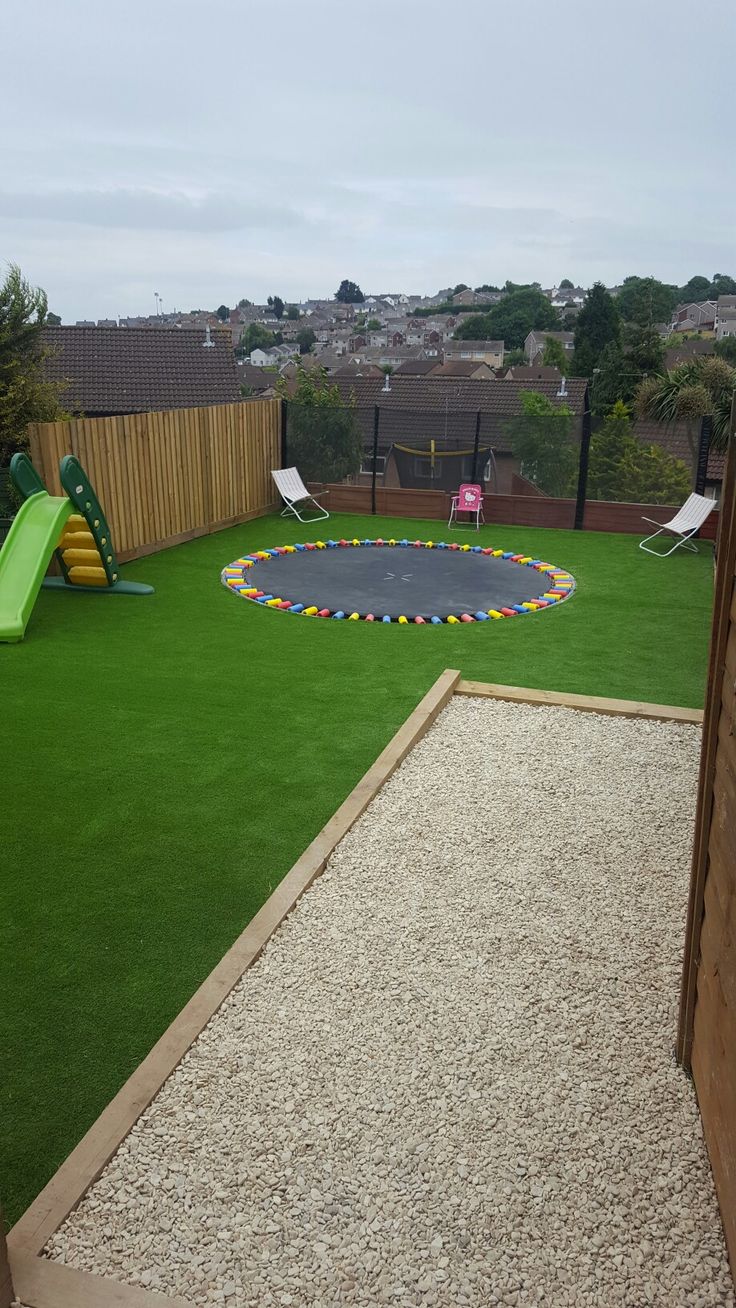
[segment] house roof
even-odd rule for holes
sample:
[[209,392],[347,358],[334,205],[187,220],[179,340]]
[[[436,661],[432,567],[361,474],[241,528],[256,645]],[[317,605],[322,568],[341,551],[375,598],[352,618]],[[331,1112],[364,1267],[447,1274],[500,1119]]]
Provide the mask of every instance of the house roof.
[[273,385],[275,376],[262,368],[246,362],[237,366],[237,379],[240,385],[249,385],[253,390],[262,391]]
[[538,329],[534,329],[529,333],[529,337],[534,335],[535,339],[543,341],[549,337],[564,344],[574,344],[574,333],[569,331]]
[[464,377],[472,377],[479,371],[490,379],[494,376],[491,368],[482,360],[465,360],[452,358],[441,364],[435,364],[431,376]]
[[109,415],[236,402],[241,398],[230,328],[211,330],[212,347],[205,349],[205,333],[202,329],[174,328],[118,328],[48,326],[43,329],[43,341],[48,353],[43,366],[48,379],[68,384],[61,397],[66,409],[88,415]]
[[446,353],[453,353],[465,350],[483,351],[487,353],[499,353],[503,354],[504,348],[504,342],[500,341],[469,339],[455,339],[446,342],[445,347]]
[[[632,425],[632,432],[641,443],[649,445],[658,445],[668,453],[684,462],[690,469],[692,461],[685,423],[664,424],[649,420],[636,420]],[[720,482],[724,475],[726,455],[715,451],[709,451],[707,479],[712,482]]]
[[[503,371],[504,379],[520,381],[547,381],[559,383],[562,374],[560,369],[554,366],[546,365],[513,365]],[[502,370],[497,370],[496,374],[497,378]]]
[[434,371],[438,367],[437,358],[432,359],[408,359],[396,367],[393,376],[421,376],[426,375]]
[[686,340],[676,346],[666,350],[664,357],[665,367],[669,370],[678,363],[691,361],[696,356],[713,354],[715,343],[713,338]]
[[530,391],[545,395],[557,406],[567,405],[577,419],[573,430],[579,435],[587,384],[584,379],[572,379],[567,382],[565,397],[558,396],[559,383],[542,381],[533,383],[430,376],[421,377],[401,375],[397,372],[390,377],[389,390],[377,380],[332,378],[347,402],[354,401],[365,438],[371,437],[374,406],[380,408],[379,437],[382,448],[398,441],[454,440],[466,445],[473,442],[477,413],[481,412],[480,438],[492,444],[497,452],[510,452],[509,419],[521,415],[521,394]]

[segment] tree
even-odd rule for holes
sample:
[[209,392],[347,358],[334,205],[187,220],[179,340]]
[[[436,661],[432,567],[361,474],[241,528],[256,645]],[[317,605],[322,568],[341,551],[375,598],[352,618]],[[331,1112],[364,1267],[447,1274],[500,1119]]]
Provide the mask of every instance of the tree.
[[490,284],[483,284],[475,288],[476,293],[491,292],[499,292],[500,288],[498,286]]
[[652,277],[642,278],[635,276],[625,278],[617,297],[616,304],[621,317],[624,321],[650,327],[659,322],[669,322],[679,295],[678,288],[663,283]]
[[337,482],[357,473],[361,463],[363,440],[354,404],[345,404],[338,386],[329,385],[326,370],[322,368],[308,370],[298,363],[295,388],[290,393],[285,379],[280,378],[276,385],[278,393],[289,401],[287,438],[289,458],[299,469],[305,480]]
[[587,494],[592,499],[620,502],[666,504],[681,503],[690,492],[690,475],[687,465],[658,446],[642,444],[632,433],[629,408],[622,402],[617,400],[599,431],[591,439]]
[[715,343],[714,348],[716,355],[724,359],[731,364],[736,364],[736,336],[728,336]]
[[564,278],[560,281],[558,289],[574,289],[574,284],[569,278]]
[[277,295],[277,296],[268,296],[268,304],[275,318],[279,321],[283,315],[285,307],[283,299]]
[[49,325],[61,325],[62,320],[60,316],[52,312],[47,312],[46,319],[46,323]]
[[381,323],[377,318],[373,317],[368,320],[365,326],[365,329],[370,332],[374,332],[381,329]]
[[296,341],[299,346],[300,354],[304,355],[310,353],[317,338],[313,328],[304,328],[296,334]]
[[359,286],[354,282],[344,278],[335,294],[335,298],[338,302],[346,304],[363,303],[365,298]]
[[700,420],[708,413],[714,416],[714,444],[718,445],[727,439],[728,415],[736,383],[736,372],[723,358],[712,356],[697,356],[693,360],[679,365],[660,376],[646,378],[638,387],[635,399],[635,411],[639,417],[653,419],[667,424],[682,421],[689,449],[693,474],[697,470]]
[[716,299],[721,295],[736,295],[736,280],[729,275],[716,273],[713,277],[709,290],[708,299]]
[[215,312],[219,320],[224,323],[229,320],[230,310],[225,304],[221,304]]
[[241,298],[238,302],[237,307],[240,309],[244,309],[252,306],[252,302],[246,298]]
[[459,283],[453,288],[452,295],[459,294],[469,289],[468,285],[463,283]]
[[27,448],[27,425],[32,422],[53,421],[66,416],[60,406],[61,385],[49,382],[44,378],[42,329],[47,316],[47,299],[44,291],[30,286],[16,265],[11,264],[0,288],[0,466],[6,464],[14,452]]
[[572,412],[566,405],[556,406],[547,397],[535,392],[527,391],[521,394],[522,414],[510,420],[507,427],[513,454],[520,460],[522,474],[548,495],[568,496],[574,488],[578,467],[578,451],[572,440]]
[[573,366],[574,375],[591,378],[606,344],[620,341],[620,319],[618,310],[613,299],[602,283],[596,282],[586,295],[585,301],[576,319],[574,339],[575,351]]
[[286,307],[286,318],[290,321],[296,321],[300,318],[300,313],[297,305],[291,304]]
[[509,350],[504,350],[504,366],[508,367],[521,366],[526,365],[527,361],[525,349],[516,347]]
[[569,357],[566,353],[563,346],[560,341],[548,335],[545,339],[542,361],[544,366],[558,367],[563,374],[567,372],[569,361]]
[[680,301],[701,301],[709,297],[711,283],[707,277],[701,275],[697,275],[693,277],[680,289],[679,296]]
[[533,330],[555,330],[559,325],[557,315],[547,298],[539,290],[532,287],[516,289],[505,295],[503,300],[491,307],[487,313],[475,313],[465,318],[456,331],[455,337],[461,339],[503,339],[508,348],[522,347],[529,332]]
[[267,350],[276,344],[275,335],[259,324],[253,323],[248,325],[241,337],[241,345],[243,353],[248,354],[256,348]]

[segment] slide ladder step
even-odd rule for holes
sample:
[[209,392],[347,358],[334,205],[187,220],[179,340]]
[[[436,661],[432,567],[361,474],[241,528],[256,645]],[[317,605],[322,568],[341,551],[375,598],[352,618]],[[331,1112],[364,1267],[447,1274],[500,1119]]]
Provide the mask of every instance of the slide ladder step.
[[95,567],[82,565],[75,565],[69,569],[68,576],[69,581],[73,584],[92,586],[108,586],[107,575],[103,567],[99,566]]

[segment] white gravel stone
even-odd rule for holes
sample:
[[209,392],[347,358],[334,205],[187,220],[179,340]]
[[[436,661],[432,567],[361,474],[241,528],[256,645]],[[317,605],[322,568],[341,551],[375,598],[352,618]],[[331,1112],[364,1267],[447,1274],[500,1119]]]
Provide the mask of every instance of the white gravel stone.
[[734,1294],[693,1089],[673,1057],[699,745],[695,728],[456,697],[337,849],[325,871],[226,1001],[80,1205],[48,1245],[47,1256],[99,1274],[226,1308],[274,1305],[448,1306],[734,1308]]

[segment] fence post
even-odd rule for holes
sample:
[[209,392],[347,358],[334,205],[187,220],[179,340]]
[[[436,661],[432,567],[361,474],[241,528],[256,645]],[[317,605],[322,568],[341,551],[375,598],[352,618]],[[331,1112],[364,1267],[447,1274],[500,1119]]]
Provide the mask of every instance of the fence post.
[[371,483],[371,513],[375,516],[377,511],[376,504],[376,469],[378,446],[378,440],[380,416],[380,410],[378,405],[374,405],[373,432],[372,474]]
[[287,434],[288,404],[287,399],[281,399],[280,442],[280,446],[281,468],[287,467],[288,461],[288,443]]
[[704,495],[707,477],[708,460],[713,424],[712,415],[704,415],[701,420],[698,454],[694,491],[700,495]]
[[14,1299],[14,1294],[11,1273],[8,1258],[3,1214],[0,1208],[0,1308],[8,1308]]
[[583,529],[587,488],[590,442],[591,436],[591,417],[589,393],[589,388],[586,386],[582,424],[578,484],[575,510],[574,529],[579,530]]
[[476,414],[473,457],[472,468],[471,483],[476,484],[478,480],[477,473],[477,469],[481,421],[481,410],[479,409]]

